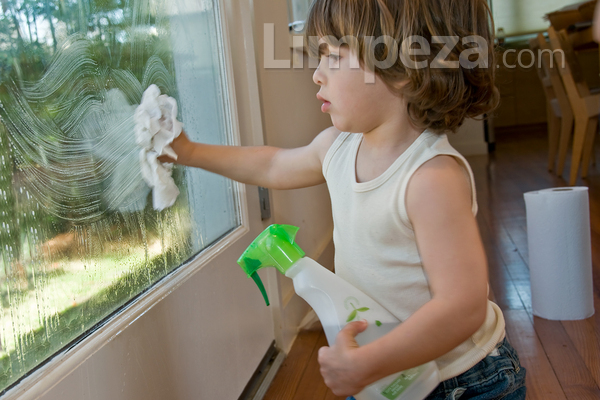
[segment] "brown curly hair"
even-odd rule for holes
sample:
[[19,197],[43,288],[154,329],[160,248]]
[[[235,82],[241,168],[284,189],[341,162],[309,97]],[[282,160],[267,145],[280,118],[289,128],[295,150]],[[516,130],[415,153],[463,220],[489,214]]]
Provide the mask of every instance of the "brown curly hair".
[[[310,8],[305,35],[309,44],[309,55],[319,57],[317,38],[323,38],[329,44],[336,45],[342,42],[356,52],[363,68],[373,71],[396,93],[406,99],[408,114],[415,125],[439,133],[457,130],[466,118],[474,118],[490,112],[498,106],[499,93],[495,85],[495,66],[493,24],[490,10],[485,0],[315,0]],[[414,47],[406,43],[412,43],[415,36],[421,37],[432,50],[427,54],[415,54]],[[451,46],[440,42],[439,36],[457,43],[442,61],[437,55]],[[388,59],[390,50],[400,56],[391,58],[393,64],[381,68],[382,62]],[[483,62],[475,62],[472,57],[485,52]],[[411,62],[421,62],[424,68],[410,67]],[[473,37],[480,38],[478,46],[468,39]],[[331,43],[332,36],[338,43]]]

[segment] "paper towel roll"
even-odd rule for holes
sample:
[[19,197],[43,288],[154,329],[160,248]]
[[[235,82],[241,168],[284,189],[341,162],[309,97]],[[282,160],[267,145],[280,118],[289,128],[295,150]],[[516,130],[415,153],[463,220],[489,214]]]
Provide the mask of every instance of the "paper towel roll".
[[587,187],[565,187],[548,189],[525,193],[530,275],[533,315],[552,320],[575,320],[588,318],[594,314],[589,201]]

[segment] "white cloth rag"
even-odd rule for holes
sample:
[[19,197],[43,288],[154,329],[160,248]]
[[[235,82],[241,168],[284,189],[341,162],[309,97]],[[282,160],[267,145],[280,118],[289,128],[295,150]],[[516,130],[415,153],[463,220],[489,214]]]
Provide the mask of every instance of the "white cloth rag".
[[140,105],[136,109],[134,116],[136,141],[141,148],[140,153],[140,165],[143,178],[152,189],[153,197],[153,207],[157,210],[162,210],[173,205],[179,193],[172,177],[173,163],[163,163],[158,160],[159,156],[166,155],[173,159],[177,160],[177,155],[170,146],[174,139],[181,133],[183,125],[177,118],[177,101],[169,96],[160,94],[160,90],[156,85],[152,84],[144,91]]

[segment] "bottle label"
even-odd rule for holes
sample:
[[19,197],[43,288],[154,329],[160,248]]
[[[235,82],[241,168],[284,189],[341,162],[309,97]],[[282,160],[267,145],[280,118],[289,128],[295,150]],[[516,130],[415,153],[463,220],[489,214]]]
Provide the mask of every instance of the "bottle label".
[[368,307],[361,307],[357,308],[359,301],[355,297],[351,296],[344,299],[344,306],[347,310],[351,310],[346,320],[347,324],[348,323],[354,320],[359,320],[360,314],[368,311],[371,309]]
[[388,386],[384,389],[381,393],[386,399],[393,400],[397,399],[406,389],[409,385],[413,383],[423,371],[423,367],[421,366],[404,371]]

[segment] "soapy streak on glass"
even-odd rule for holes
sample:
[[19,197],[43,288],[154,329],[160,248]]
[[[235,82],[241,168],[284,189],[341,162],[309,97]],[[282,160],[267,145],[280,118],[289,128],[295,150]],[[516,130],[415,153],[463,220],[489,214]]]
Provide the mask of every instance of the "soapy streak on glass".
[[133,130],[133,113],[145,88],[153,83],[180,102],[180,117],[192,139],[218,143],[230,143],[231,128],[227,111],[215,11],[211,1],[85,1],[56,3],[48,0],[37,10],[18,0],[5,0],[0,16],[0,259],[0,392],[15,381],[222,235],[239,225],[234,185],[226,179],[200,171],[174,169],[174,178],[182,193],[174,206],[162,212],[152,211],[148,188],[142,180]]

